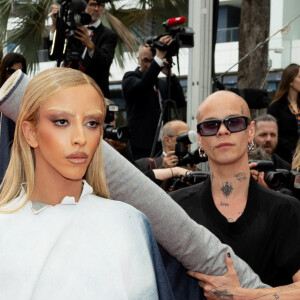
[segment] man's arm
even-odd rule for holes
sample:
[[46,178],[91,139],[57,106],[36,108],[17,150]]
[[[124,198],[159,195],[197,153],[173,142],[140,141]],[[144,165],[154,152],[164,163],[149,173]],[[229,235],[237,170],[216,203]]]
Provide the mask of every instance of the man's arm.
[[[87,28],[83,26],[78,26],[75,32],[75,37],[80,40],[83,45],[87,47],[87,65],[94,64],[100,67],[108,67],[111,65],[114,55],[117,42],[117,35],[113,32],[105,28],[102,33],[104,35],[100,44],[96,42],[94,43],[91,39]],[[92,55],[89,54],[92,52]]]
[[[137,72],[127,72],[124,76],[122,82],[122,88],[125,98],[130,99],[141,99],[136,95],[144,95],[147,90],[152,89],[157,82],[158,75],[162,71],[163,67],[163,60],[167,52],[164,50],[156,49],[156,53],[155,57],[151,63],[149,68],[140,76]],[[160,38],[160,41],[168,46],[171,44],[172,40],[170,36],[167,35]],[[156,60],[156,56],[158,59],[158,61],[161,61],[161,67]]]
[[144,99],[140,97],[140,95],[144,95],[150,89],[154,89],[154,86],[157,81],[157,78],[161,70],[161,67],[154,61],[153,60],[149,68],[145,73],[140,76],[137,72],[126,72],[122,80],[122,89],[124,97],[128,99],[139,99],[142,101]]
[[246,289],[241,287],[232,259],[226,256],[225,261],[228,271],[227,273],[222,276],[213,276],[207,275],[192,271],[188,271],[188,274],[195,278],[199,280],[199,284],[204,290],[204,294],[208,300],[222,299],[243,300],[261,299],[268,300],[275,300],[279,299],[292,300],[300,299],[300,271],[299,269],[293,277],[293,283],[288,285],[278,287],[262,289]]

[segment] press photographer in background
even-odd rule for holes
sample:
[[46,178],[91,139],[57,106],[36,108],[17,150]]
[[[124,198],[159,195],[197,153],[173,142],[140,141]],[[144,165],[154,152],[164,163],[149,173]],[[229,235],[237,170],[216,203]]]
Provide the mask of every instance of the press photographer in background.
[[[137,159],[151,156],[151,151],[155,142],[157,142],[154,156],[161,150],[161,142],[155,140],[157,129],[159,126],[159,120],[163,112],[163,123],[169,121],[168,116],[163,111],[163,107],[166,103],[164,100],[172,99],[175,104],[176,102],[176,107],[183,107],[185,104],[185,99],[183,91],[178,79],[174,73],[170,70],[170,86],[168,86],[168,81],[164,78],[158,78],[160,73],[167,75],[168,69],[168,63],[165,58],[168,50],[155,49],[146,44],[140,46],[138,61],[139,66],[136,70],[125,73],[122,82],[122,86],[123,96],[126,102],[126,108],[128,125],[131,131],[131,136],[130,140],[132,148],[134,159]],[[168,48],[174,41],[170,35],[165,35],[158,40]],[[170,90],[170,95],[168,95],[168,87]]]
[[278,127],[277,120],[272,115],[264,114],[259,116],[254,119],[255,125],[255,131],[254,142],[257,146],[262,148],[270,155],[271,159],[274,163],[276,169],[284,169],[291,170],[291,166],[288,162],[284,160],[275,152],[278,144]]
[[[52,42],[49,56],[52,60],[64,61],[63,66],[78,69],[92,77],[100,87],[105,97],[110,97],[109,88],[109,71],[114,55],[117,39],[117,35],[110,29],[104,26],[101,22],[101,15],[103,14],[105,2],[110,0],[70,0],[68,1],[58,1],[61,5],[52,4],[52,10],[50,15],[52,20],[52,24],[49,37]],[[66,40],[66,49],[63,47]]]
[[261,147],[257,147],[256,149],[248,152],[249,160],[249,165],[253,178],[260,184],[265,187],[296,198],[300,201],[300,186],[298,182],[300,179],[300,173],[295,170],[292,171],[288,169],[276,168],[275,162],[272,160],[272,156],[268,153]]

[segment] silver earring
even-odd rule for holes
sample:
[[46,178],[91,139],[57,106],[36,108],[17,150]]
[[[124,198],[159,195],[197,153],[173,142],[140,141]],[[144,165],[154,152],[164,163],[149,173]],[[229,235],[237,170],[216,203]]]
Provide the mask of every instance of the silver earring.
[[199,154],[200,158],[207,158],[207,156],[204,150],[200,148],[199,149]]
[[253,151],[257,148],[256,147],[254,143],[253,140],[249,143],[248,144],[248,151]]

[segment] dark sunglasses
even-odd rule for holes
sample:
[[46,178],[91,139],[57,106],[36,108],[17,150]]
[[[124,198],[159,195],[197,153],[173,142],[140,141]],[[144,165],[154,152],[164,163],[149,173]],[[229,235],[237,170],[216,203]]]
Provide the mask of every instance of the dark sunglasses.
[[8,68],[7,67],[6,72],[10,75],[11,75],[16,71],[18,71],[16,69]]
[[197,124],[197,129],[200,135],[203,136],[212,136],[216,135],[220,128],[221,124],[224,124],[228,131],[231,133],[239,132],[245,130],[250,123],[250,119],[248,117],[242,116],[231,116],[221,120],[216,119],[208,120],[204,121]]

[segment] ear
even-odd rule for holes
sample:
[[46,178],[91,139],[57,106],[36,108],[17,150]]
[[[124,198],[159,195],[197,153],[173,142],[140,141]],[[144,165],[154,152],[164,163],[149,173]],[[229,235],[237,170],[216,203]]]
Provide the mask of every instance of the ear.
[[198,139],[198,143],[200,148],[201,148],[201,136],[197,130]]
[[255,132],[255,123],[256,122],[252,121],[249,126],[249,137],[248,142],[250,142],[254,140]]
[[169,141],[169,137],[167,136],[163,136],[163,144],[166,145],[167,145],[168,141]]
[[30,122],[26,121],[25,120],[22,124],[22,128],[23,134],[28,144],[33,148],[37,148],[38,147],[38,143],[36,134],[36,130]]

